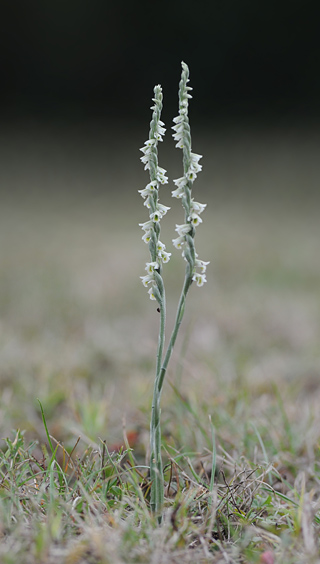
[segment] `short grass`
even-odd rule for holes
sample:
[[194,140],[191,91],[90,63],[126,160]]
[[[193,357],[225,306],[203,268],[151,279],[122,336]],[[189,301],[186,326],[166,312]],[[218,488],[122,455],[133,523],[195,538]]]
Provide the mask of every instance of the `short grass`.
[[[160,528],[149,510],[149,484],[147,467],[149,414],[153,383],[158,314],[139,281],[148,255],[136,223],[145,220],[145,210],[136,190],[145,184],[143,172],[130,159],[133,144],[127,148],[129,167],[117,169],[118,147],[105,163],[103,143],[78,145],[77,155],[69,137],[63,141],[63,152],[53,135],[27,144],[21,135],[6,142],[7,162],[1,183],[10,187],[10,194],[3,197],[0,226],[2,266],[0,340],[1,344],[0,459],[0,562],[29,564],[177,563],[319,563],[320,499],[320,297],[318,197],[312,190],[317,172],[313,135],[289,138],[274,133],[258,137],[203,138],[203,151],[214,159],[198,182],[199,200],[209,204],[197,234],[200,257],[211,262],[205,288],[191,288],[184,322],[168,374],[162,402],[163,454],[165,465],[166,496],[163,522]],[[166,268],[169,328],[183,275],[182,259],[177,252]],[[170,241],[173,224],[180,221],[178,205],[163,227],[165,240]],[[18,153],[20,166],[10,168]],[[25,150],[17,153],[17,137]],[[171,204],[168,193],[162,203]]]

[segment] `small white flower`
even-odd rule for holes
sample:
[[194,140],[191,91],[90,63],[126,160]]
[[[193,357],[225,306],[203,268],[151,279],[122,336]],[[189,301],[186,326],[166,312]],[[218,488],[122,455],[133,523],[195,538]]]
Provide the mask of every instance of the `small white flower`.
[[189,167],[189,169],[186,176],[188,180],[190,180],[191,182],[195,182],[194,181],[197,177],[197,176],[196,172],[192,170]]
[[202,204],[193,200],[191,202],[191,211],[197,213],[197,214],[201,214],[205,209],[207,205],[208,204]]
[[173,119],[173,120],[175,124],[172,128],[175,132],[173,135],[173,139],[177,142],[176,147],[179,148],[183,149],[183,141],[185,122],[185,116],[181,115],[180,115]]
[[145,140],[145,144],[146,146],[151,148],[152,146],[156,144],[156,140],[152,138],[150,140],[149,138],[146,142]]
[[158,203],[157,206],[158,211],[160,212],[162,217],[166,214],[169,209],[170,211],[170,207],[166,206],[162,204]]
[[179,199],[183,197],[184,193],[184,189],[181,187],[179,187],[172,191],[172,197]]
[[181,198],[184,194],[185,189],[187,182],[186,178],[184,176],[177,179],[173,180],[174,184],[178,187],[173,191],[172,192],[172,197],[179,198]]
[[149,152],[150,152],[151,149],[156,142],[156,140],[152,138],[153,139],[148,139],[144,144],[145,146],[139,149],[144,153]]
[[144,276],[140,276],[141,279],[144,286],[147,287],[149,283],[153,281],[153,276],[152,274],[148,274]]
[[153,193],[154,193],[157,188],[157,183],[156,181],[152,181],[142,190],[138,190],[138,191],[143,198],[145,198]]
[[153,222],[154,221],[150,220],[143,223],[139,223],[139,225],[143,230],[147,232],[153,229]]
[[155,269],[159,269],[159,265],[158,262],[147,262],[146,265],[145,270],[150,274],[152,274]]
[[160,240],[158,240],[157,245],[157,249],[159,252],[165,250],[166,247],[165,246]]
[[141,162],[145,165],[145,166],[144,170],[148,170],[149,166],[149,155],[145,155],[142,157],[140,157]]
[[158,166],[157,169],[157,179],[161,184],[165,184],[168,183],[168,179],[165,175],[165,174],[167,171],[163,168]]
[[191,163],[194,164],[198,164],[199,161],[202,157],[202,155],[194,153],[191,152],[190,157],[191,155]]
[[185,235],[190,232],[191,228],[190,222],[186,224],[176,225],[175,231],[177,232],[180,237]]
[[156,211],[150,214],[150,220],[151,218],[154,222],[158,223],[167,212],[170,208],[170,207],[164,205],[159,203],[157,203],[157,206]]
[[159,223],[162,216],[160,212],[157,209],[156,211],[150,214],[150,217],[154,223]]
[[178,187],[182,187],[183,188],[185,187],[187,182],[185,177],[184,176],[173,180],[174,184]]
[[202,221],[201,217],[197,214],[196,213],[192,213],[188,218],[189,221],[195,226],[196,226],[203,222]]
[[172,240],[172,242],[175,248],[180,249],[182,249],[184,244],[185,244],[185,240],[184,236],[180,236],[175,239]]
[[202,171],[202,165],[201,165],[197,163],[193,164],[191,162],[189,169],[189,171],[194,171],[192,172],[198,173]]
[[150,242],[151,238],[150,231],[148,231],[142,236],[142,240],[147,244]]
[[154,290],[153,291],[153,286],[151,286],[148,291],[149,295],[151,300],[156,300],[156,298],[153,292]]
[[151,147],[147,146],[145,146],[139,149],[139,150],[144,153],[144,157],[145,156],[150,154],[152,150]]
[[146,189],[148,188],[143,188],[145,189],[139,190],[138,191],[142,197],[143,198],[145,198],[149,196],[150,194],[149,190]]
[[159,141],[163,141],[162,136],[165,134],[166,130],[163,126],[164,126],[164,124],[160,119],[157,124],[157,126],[155,132],[155,138]]
[[148,183],[146,187],[150,192],[151,193],[153,193],[158,187],[157,182],[155,181],[151,181],[153,182]]
[[181,137],[180,141],[179,139],[175,146],[177,148],[183,149],[184,147],[183,140]]
[[173,139],[179,143],[182,143],[183,145],[183,128],[180,127],[180,124],[179,126],[179,130],[174,134],[173,135]]
[[184,121],[182,121],[178,123],[170,128],[173,129],[176,133],[173,135],[180,135],[180,137],[183,133],[184,127]]
[[196,282],[197,286],[199,287],[203,286],[206,281],[206,275],[204,274],[195,273],[192,278],[192,280]]
[[164,264],[169,262],[170,258],[170,257],[172,253],[166,252],[167,251],[162,251],[158,253],[159,258],[161,258],[161,259]]
[[210,265],[210,261],[204,261],[197,259],[196,258],[195,265],[196,268],[200,268],[201,273],[204,274],[206,272],[206,268],[209,263]]

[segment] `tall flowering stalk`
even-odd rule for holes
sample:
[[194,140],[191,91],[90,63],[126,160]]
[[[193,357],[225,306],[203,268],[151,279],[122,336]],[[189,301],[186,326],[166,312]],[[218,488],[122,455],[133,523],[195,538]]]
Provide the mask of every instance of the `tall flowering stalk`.
[[164,496],[164,486],[161,451],[160,402],[164,379],[184,313],[187,293],[193,281],[200,287],[206,282],[206,268],[209,263],[199,259],[195,249],[194,240],[196,228],[202,221],[201,215],[207,205],[195,201],[192,196],[192,186],[202,168],[199,163],[201,156],[191,151],[191,137],[188,113],[188,107],[191,88],[187,85],[189,81],[189,70],[186,64],[182,62],[182,72],[179,87],[179,115],[174,119],[173,136],[177,142],[176,147],[183,150],[183,176],[173,181],[177,188],[172,193],[173,197],[181,199],[185,214],[184,223],[176,226],[177,238],[173,239],[173,245],[182,251],[182,255],[186,263],[185,279],[180,297],[174,326],[166,352],[164,353],[166,306],[164,285],[161,273],[163,263],[169,260],[171,254],[166,252],[164,244],[160,242],[160,220],[169,208],[160,204],[158,196],[159,184],[167,183],[166,171],[158,166],[157,145],[165,131],[160,119],[162,106],[162,91],[160,86],[156,86],[154,90],[155,96],[149,137],[141,151],[145,154],[141,159],[150,175],[150,183],[140,193],[145,200],[145,204],[149,210],[149,221],[140,225],[145,232],[142,238],[149,246],[151,261],[146,264],[147,275],[141,277],[144,285],[150,287],[148,291],[151,299],[157,300],[160,311],[160,324],[156,371],[150,429],[150,467],[151,489],[151,509],[161,518]]
[[160,312],[160,324],[157,357],[156,374],[155,380],[150,427],[150,463],[151,495],[151,507],[153,511],[159,513],[163,503],[164,489],[161,450],[160,407],[160,395],[158,391],[158,383],[161,367],[165,337],[166,306],[164,285],[162,277],[162,264],[169,261],[171,253],[166,252],[165,246],[160,240],[160,221],[170,208],[159,203],[159,184],[167,184],[166,170],[158,166],[158,141],[162,141],[165,133],[164,124],[161,120],[162,101],[163,97],[161,88],[158,84],[154,89],[154,104],[151,108],[153,113],[150,125],[149,139],[145,142],[144,147],[140,149],[144,154],[141,160],[145,165],[145,170],[149,170],[150,181],[144,189],[139,192],[145,200],[144,204],[149,210],[149,221],[139,224],[144,232],[142,239],[149,245],[151,261],[146,263],[147,274],[141,277],[143,283],[146,287],[150,286],[148,291],[150,299],[158,301]]

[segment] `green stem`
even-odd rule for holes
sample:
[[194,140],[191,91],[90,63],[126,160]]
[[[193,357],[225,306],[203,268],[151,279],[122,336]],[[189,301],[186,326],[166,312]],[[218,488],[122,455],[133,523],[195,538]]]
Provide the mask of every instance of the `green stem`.
[[173,349],[179,330],[183,318],[185,307],[185,302],[187,293],[191,285],[192,281],[192,275],[189,270],[191,270],[189,265],[187,265],[185,279],[178,306],[177,311],[175,323],[171,336],[170,340],[163,363],[161,369],[158,380],[158,389],[159,397],[161,394],[164,380],[167,368]]
[[156,369],[156,380],[158,380],[162,362],[163,352],[165,340],[165,335],[166,313],[166,302],[164,285],[163,284],[162,296],[162,300],[159,305],[160,311],[160,324],[158,342],[157,358]]
[[164,483],[161,450],[161,433],[160,418],[161,414],[160,401],[164,380],[167,368],[184,314],[186,296],[192,282],[191,268],[188,263],[186,271],[185,279],[178,306],[175,323],[163,363],[161,363],[164,345],[165,313],[165,296],[163,292],[163,300],[160,306],[160,312],[161,316],[158,347],[156,376],[155,380],[153,396],[150,430],[150,468],[151,490],[151,509],[158,517],[160,523],[164,497]]
[[161,512],[163,504],[164,494],[164,487],[161,448],[161,436],[160,417],[161,413],[160,406],[160,395],[158,391],[158,383],[162,360],[165,338],[166,305],[164,288],[163,287],[162,299],[160,305],[160,323],[158,344],[157,357],[156,374],[154,386],[150,427],[150,468],[151,490],[151,508],[152,512],[158,515],[159,521],[161,520]]

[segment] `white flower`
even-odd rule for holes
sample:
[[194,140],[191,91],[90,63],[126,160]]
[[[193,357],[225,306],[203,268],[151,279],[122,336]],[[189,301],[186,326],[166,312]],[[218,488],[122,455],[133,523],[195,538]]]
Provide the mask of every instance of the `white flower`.
[[[196,159],[194,160],[191,159],[191,162],[189,168],[189,172],[199,173],[202,169],[202,165],[200,165]],[[192,152],[191,155],[193,155]],[[200,157],[201,159],[201,156]]]
[[192,213],[188,218],[189,221],[195,226],[196,226],[203,222],[202,221],[201,217],[197,214],[196,213]]
[[202,155],[194,153],[191,152],[190,157],[191,155],[191,163],[194,164],[198,164],[199,161],[202,157]]
[[165,250],[166,247],[165,246],[160,240],[158,240],[157,245],[157,250],[160,251]]
[[200,214],[204,211],[207,205],[208,204],[202,204],[193,200],[192,199],[190,209],[191,207],[191,212],[196,212],[194,213]]
[[181,127],[173,136],[173,138],[176,142],[177,141],[176,147],[179,148],[183,148],[183,130]]
[[153,276],[152,274],[148,274],[144,276],[140,276],[141,279],[144,286],[147,287],[149,283],[153,281]]
[[158,166],[157,169],[157,179],[161,184],[165,184],[168,183],[168,179],[165,175],[165,174],[167,171],[163,168]]
[[184,189],[180,187],[172,191],[172,197],[179,199],[183,197],[184,193]]
[[143,198],[145,198],[149,196],[150,195],[150,191],[149,191],[146,186],[146,188],[142,189],[143,190],[138,190],[138,191],[142,197]]
[[140,148],[140,152],[141,151],[144,153],[150,152],[151,149],[156,142],[156,140],[152,138],[145,141],[144,145],[145,145],[144,147]]
[[143,236],[142,239],[147,245],[150,242],[151,238],[150,231],[146,232]]
[[158,262],[147,262],[146,265],[145,270],[150,274],[152,274],[155,269],[159,269],[159,265]]
[[176,133],[172,136],[174,137],[176,136],[181,137],[183,133],[184,127],[184,122],[182,121],[176,124],[177,125],[172,126],[172,128]]
[[150,214],[150,217],[154,223],[159,223],[162,216],[161,213],[156,210],[156,211]]
[[169,209],[170,211],[170,207],[166,206],[162,204],[158,203],[157,206],[158,211],[162,214],[162,217],[166,214]]
[[172,197],[179,198],[181,198],[184,194],[185,189],[187,182],[186,178],[184,176],[177,179],[173,180],[174,184],[178,187],[173,191],[172,192]]
[[155,138],[159,141],[163,141],[162,137],[165,133],[166,129],[162,126],[164,126],[164,124],[160,119],[157,123],[156,129],[155,132]]
[[185,187],[187,182],[185,177],[184,176],[173,180],[174,184],[178,187],[182,187],[183,188]]
[[203,286],[206,281],[206,275],[204,274],[195,273],[192,278],[192,280],[196,282],[198,287],[199,287]]
[[155,139],[151,139],[147,141],[146,141],[144,147],[140,148],[140,151],[144,153],[144,155],[140,158],[141,162],[145,165],[145,170],[149,169],[150,167],[150,155],[152,154],[153,146],[156,142],[156,140]]
[[150,214],[150,219],[151,219],[155,222],[159,222],[161,218],[165,215],[170,208],[170,207],[157,203],[157,208],[154,212]]
[[144,155],[144,156],[140,158],[141,162],[145,165],[144,170],[148,170],[150,165],[149,164],[149,160],[150,160],[148,155]]
[[179,249],[183,249],[182,248],[185,243],[185,240],[184,236],[180,236],[175,239],[172,240],[172,242],[175,248]]
[[195,267],[198,268],[200,268],[201,273],[204,274],[206,272],[206,268],[208,264],[210,264],[209,260],[208,262],[204,261],[197,259],[196,259],[195,263]]
[[153,292],[154,291],[153,286],[153,285],[149,288],[148,292],[151,300],[156,300],[156,298]]
[[151,229],[153,229],[153,222],[154,221],[150,220],[143,223],[139,223],[139,225],[144,231],[149,232],[150,232]]
[[179,236],[183,236],[190,232],[191,228],[190,222],[186,224],[176,225],[175,231],[177,232]]
[[185,122],[186,114],[185,115],[181,115],[181,111],[180,110],[180,115],[174,118],[173,120],[175,124],[172,128],[175,132],[173,135],[173,139],[177,142],[176,147],[179,148],[183,149],[183,138]]
[[143,198],[145,198],[154,193],[157,188],[157,183],[156,181],[152,181],[142,190],[138,190],[138,191]]
[[197,177],[197,176],[196,172],[192,170],[189,167],[189,169],[186,176],[188,180],[190,180],[191,182],[195,182],[194,181]]
[[158,253],[159,259],[160,257],[163,263],[168,263],[170,259],[171,253],[165,251],[161,251]]
[[191,163],[189,168],[189,172],[190,171],[197,173],[201,171],[202,169],[202,165],[201,165],[197,163]]

